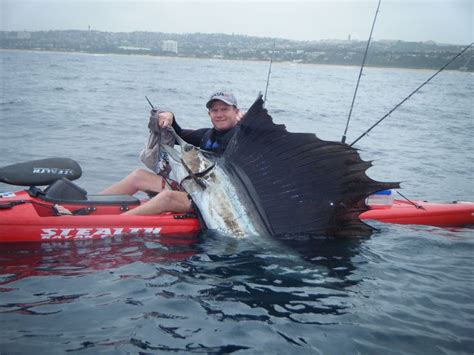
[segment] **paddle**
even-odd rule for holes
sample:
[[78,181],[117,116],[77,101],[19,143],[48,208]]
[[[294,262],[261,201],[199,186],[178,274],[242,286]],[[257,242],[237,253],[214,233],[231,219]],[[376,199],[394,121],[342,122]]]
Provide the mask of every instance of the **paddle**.
[[24,186],[41,185],[48,185],[61,178],[64,177],[72,181],[78,179],[82,174],[81,168],[77,162],[68,158],[48,158],[15,164],[0,168],[0,182],[7,183],[7,184]]

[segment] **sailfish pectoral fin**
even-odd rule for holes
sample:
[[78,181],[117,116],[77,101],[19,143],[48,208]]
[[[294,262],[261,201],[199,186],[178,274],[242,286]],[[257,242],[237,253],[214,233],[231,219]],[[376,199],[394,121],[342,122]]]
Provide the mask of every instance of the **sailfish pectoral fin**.
[[188,176],[187,176],[179,183],[182,184],[182,182],[188,178],[192,178],[203,190],[204,188],[205,190],[206,186],[198,176],[191,171],[193,170],[191,170],[183,159],[181,159],[181,163],[188,173]]

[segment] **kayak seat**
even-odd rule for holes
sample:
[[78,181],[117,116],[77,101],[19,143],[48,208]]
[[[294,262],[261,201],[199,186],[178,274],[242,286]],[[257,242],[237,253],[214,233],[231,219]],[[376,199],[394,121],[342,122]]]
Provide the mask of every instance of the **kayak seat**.
[[40,198],[46,201],[61,203],[70,203],[88,205],[139,205],[141,201],[137,198],[129,195],[119,195],[115,194],[111,195],[99,194],[94,194],[88,195],[86,190],[78,186],[66,178],[62,178],[57,180],[43,191],[35,187],[31,187],[29,190],[29,194]]

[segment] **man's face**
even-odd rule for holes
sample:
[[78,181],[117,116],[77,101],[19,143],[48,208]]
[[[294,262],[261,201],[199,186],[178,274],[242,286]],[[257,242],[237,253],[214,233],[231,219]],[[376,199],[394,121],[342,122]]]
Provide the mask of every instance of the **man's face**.
[[211,119],[213,125],[215,129],[219,131],[223,131],[228,130],[234,127],[238,122],[238,116],[239,110],[232,105],[228,105],[221,101],[215,100],[211,105],[209,111],[209,115]]

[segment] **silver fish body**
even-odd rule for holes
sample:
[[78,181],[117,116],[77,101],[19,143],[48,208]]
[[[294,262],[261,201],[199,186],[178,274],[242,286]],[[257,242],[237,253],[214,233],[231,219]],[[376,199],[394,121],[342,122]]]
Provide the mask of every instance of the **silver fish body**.
[[225,169],[225,161],[220,157],[202,151],[184,141],[176,134],[176,138],[180,144],[178,149],[166,145],[162,146],[170,156],[171,176],[174,180],[180,182],[185,191],[189,194],[197,207],[208,229],[215,230],[228,235],[239,237],[254,235],[262,235],[266,232],[251,205],[247,200],[245,188],[236,176]]

